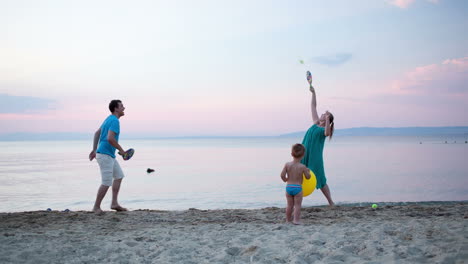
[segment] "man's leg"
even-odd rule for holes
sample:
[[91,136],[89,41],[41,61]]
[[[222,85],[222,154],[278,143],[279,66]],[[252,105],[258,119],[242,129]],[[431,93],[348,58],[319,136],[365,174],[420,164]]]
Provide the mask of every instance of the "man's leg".
[[101,185],[98,190],[96,200],[93,208],[93,212],[97,213],[101,213],[103,212],[100,207],[101,205],[101,203],[106,194],[108,189],[109,189],[109,186]]
[[113,177],[114,179],[112,185],[112,198],[111,209],[118,211],[127,211],[127,209],[119,205],[118,200],[118,196],[122,180],[124,178],[124,174],[117,160],[115,159],[114,158],[113,171]]
[[118,195],[120,188],[120,184],[121,186],[122,179],[117,179],[113,181],[112,188],[112,198],[111,209],[118,211],[127,211],[127,209],[120,206],[118,202]]
[[111,185],[112,181],[113,162],[111,157],[107,155],[98,153],[97,152],[96,159],[99,165],[101,174],[101,181],[102,179],[101,185],[98,190],[95,203],[93,208],[93,212],[98,213],[102,213],[101,207],[101,203]]
[[332,200],[330,190],[328,186],[328,184],[325,185],[325,186],[321,188],[322,193],[323,193],[328,201],[328,202],[330,206],[334,206],[335,205],[333,201]]

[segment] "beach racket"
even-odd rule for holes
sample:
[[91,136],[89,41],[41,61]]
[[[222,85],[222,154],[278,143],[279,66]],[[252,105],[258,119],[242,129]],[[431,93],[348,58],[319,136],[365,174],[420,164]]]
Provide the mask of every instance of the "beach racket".
[[307,71],[306,74],[308,84],[309,82],[310,87],[310,91],[313,91],[314,89],[314,87],[312,85],[312,73],[309,72],[311,71]]
[[312,85],[312,75],[310,71],[307,71],[306,73],[306,77],[309,84]]
[[133,150],[135,149],[131,148],[127,150],[123,155],[120,153],[118,154],[122,155],[122,156],[124,160],[128,160],[133,156],[135,151]]

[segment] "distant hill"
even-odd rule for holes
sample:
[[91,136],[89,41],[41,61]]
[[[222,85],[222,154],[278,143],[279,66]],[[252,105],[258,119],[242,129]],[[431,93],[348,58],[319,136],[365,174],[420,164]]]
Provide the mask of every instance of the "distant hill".
[[0,141],[46,141],[50,140],[54,141],[69,140],[79,140],[88,139],[92,141],[94,135],[85,133],[69,133],[63,132],[65,133],[20,133],[0,134]]
[[[365,127],[342,129],[336,129],[334,136],[419,136],[442,135],[456,135],[468,137],[468,126],[462,127],[411,127],[389,128]],[[45,141],[49,140],[53,141],[68,140],[93,140],[93,133],[11,133],[9,134],[0,134],[0,141]],[[124,139],[146,139],[169,138],[169,137],[154,136],[146,134],[125,134]],[[279,135],[279,137],[303,137],[306,131],[297,132]],[[180,136],[176,138],[223,138],[228,136]],[[229,138],[233,138],[236,136],[229,136]]]
[[[468,129],[467,125],[462,127],[403,127],[397,128],[385,127],[381,128],[373,127],[363,127],[343,129],[338,129],[334,131],[334,136],[417,136],[440,135],[464,135],[468,136]],[[305,135],[306,131],[297,132],[280,135],[282,137],[301,137]]]

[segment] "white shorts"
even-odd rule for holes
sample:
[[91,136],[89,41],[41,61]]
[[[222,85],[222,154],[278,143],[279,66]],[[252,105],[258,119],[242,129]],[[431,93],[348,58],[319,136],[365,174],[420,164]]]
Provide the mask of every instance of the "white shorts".
[[96,155],[96,159],[99,165],[101,173],[102,179],[102,185],[107,186],[111,186],[113,182],[113,179],[120,179],[124,178],[124,175],[122,170],[119,164],[116,159],[111,157],[111,156],[104,154],[97,153]]

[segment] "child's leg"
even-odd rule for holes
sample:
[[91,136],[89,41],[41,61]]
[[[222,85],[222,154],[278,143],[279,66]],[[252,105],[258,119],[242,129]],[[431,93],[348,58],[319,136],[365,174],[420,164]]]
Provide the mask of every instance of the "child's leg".
[[301,208],[303,197],[303,193],[301,192],[295,196],[294,199],[294,215],[293,224],[301,224],[301,215],[300,217],[301,212]]
[[286,211],[286,222],[291,222],[293,209],[294,205],[294,197],[286,193],[287,204]]

